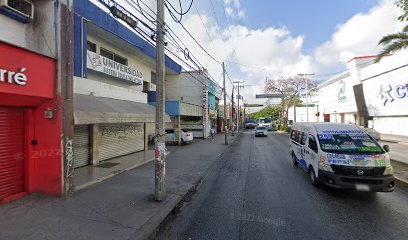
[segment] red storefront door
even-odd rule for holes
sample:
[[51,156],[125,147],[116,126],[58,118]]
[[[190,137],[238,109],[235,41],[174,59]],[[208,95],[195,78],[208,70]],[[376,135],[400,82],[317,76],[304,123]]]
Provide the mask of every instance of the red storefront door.
[[18,108],[0,107],[0,203],[6,198],[16,194],[24,192],[25,190],[24,143],[24,114],[22,108]]

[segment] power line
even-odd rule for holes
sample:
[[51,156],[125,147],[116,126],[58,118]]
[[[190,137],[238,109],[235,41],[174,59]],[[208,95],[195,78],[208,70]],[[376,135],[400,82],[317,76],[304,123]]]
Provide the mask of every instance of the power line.
[[199,11],[198,10],[198,9],[194,3],[193,4],[195,9],[200,19],[205,30],[207,34],[207,35],[211,41],[214,41],[209,32],[206,26],[205,25],[201,15]]

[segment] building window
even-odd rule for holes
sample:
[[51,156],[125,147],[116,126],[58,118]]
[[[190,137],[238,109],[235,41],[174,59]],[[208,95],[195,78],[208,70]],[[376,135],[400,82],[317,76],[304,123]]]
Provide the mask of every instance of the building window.
[[87,50],[92,52],[96,53],[96,44],[93,43],[89,41],[87,41]]
[[107,58],[119,63],[127,66],[128,64],[128,60],[125,58],[118,55],[103,48],[101,48],[100,51],[100,55]]
[[150,83],[149,82],[143,81],[143,92],[147,92],[150,91]]
[[151,83],[153,84],[157,84],[157,78],[155,73],[153,72],[151,72]]

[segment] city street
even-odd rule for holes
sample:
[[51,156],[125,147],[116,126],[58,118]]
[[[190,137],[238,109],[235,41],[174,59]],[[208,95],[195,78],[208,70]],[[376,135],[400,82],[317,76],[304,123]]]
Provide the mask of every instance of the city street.
[[336,239],[408,239],[408,210],[406,206],[408,199],[408,190],[397,187],[393,193],[372,193],[316,188],[310,184],[307,174],[300,168],[293,167],[288,154],[288,140],[287,134],[271,133],[265,138],[255,138],[253,132],[248,131],[243,134],[240,140],[235,142],[226,153],[221,161],[213,167],[192,199],[184,204],[179,213],[171,220],[161,227],[161,231],[157,234],[156,239]]

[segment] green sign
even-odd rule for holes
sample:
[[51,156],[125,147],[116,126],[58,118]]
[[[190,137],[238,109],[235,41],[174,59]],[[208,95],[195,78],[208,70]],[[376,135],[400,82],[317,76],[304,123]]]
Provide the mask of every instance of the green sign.
[[338,88],[338,101],[339,103],[342,102],[346,101],[345,84],[346,83],[342,80],[340,80]]

